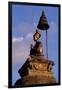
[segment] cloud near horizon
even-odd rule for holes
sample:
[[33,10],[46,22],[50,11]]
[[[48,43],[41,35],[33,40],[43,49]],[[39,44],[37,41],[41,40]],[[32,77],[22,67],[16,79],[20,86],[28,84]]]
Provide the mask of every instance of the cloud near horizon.
[[12,40],[13,43],[18,42],[24,41],[22,40],[25,38],[21,37],[17,37],[19,38],[14,37]]
[[21,42],[25,39],[29,39],[33,37],[33,33],[31,33],[33,32],[29,33],[24,37],[13,37],[12,39],[12,43],[19,42]]

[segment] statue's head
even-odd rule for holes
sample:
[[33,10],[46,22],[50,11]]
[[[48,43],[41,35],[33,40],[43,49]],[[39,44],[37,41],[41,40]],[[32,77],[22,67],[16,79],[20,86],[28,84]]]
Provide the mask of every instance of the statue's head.
[[41,36],[41,34],[37,29],[36,32],[33,36],[34,41],[38,41],[38,40]]

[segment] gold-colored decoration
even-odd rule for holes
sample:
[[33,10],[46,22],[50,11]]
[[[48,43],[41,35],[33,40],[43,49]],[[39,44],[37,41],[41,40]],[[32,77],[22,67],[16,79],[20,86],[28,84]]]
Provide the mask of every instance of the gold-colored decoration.
[[37,49],[38,53],[40,53],[40,55],[43,51],[42,47],[39,43],[39,45]]

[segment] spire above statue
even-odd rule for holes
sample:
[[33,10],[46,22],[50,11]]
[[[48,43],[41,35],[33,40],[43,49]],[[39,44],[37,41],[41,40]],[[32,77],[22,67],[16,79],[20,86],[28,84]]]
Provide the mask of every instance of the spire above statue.
[[44,11],[42,11],[42,14],[40,18],[39,22],[37,26],[38,29],[43,30],[48,30],[49,26],[48,21],[47,23],[47,19],[45,15]]

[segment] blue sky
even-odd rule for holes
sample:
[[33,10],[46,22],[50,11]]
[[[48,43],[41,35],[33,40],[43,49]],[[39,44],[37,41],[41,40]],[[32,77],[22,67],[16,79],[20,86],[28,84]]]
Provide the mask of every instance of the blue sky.
[[[47,18],[48,22],[50,26],[49,30],[48,31],[48,56],[49,60],[53,60],[55,64],[53,68],[55,78],[56,78],[57,81],[58,79],[58,7],[53,7],[39,6],[35,6],[19,5],[13,5],[12,8],[12,83],[14,86],[15,81],[20,78],[19,74],[18,73],[19,68],[21,67],[28,57],[29,55],[30,48],[30,44],[33,43],[34,45],[34,42],[32,38],[32,37],[36,30],[36,27],[37,25],[43,9],[45,12],[45,14]],[[42,42],[43,48],[43,52],[45,59],[46,57],[46,43],[45,39],[46,40],[45,36],[46,32],[45,31],[41,31],[41,36],[40,41]]]

